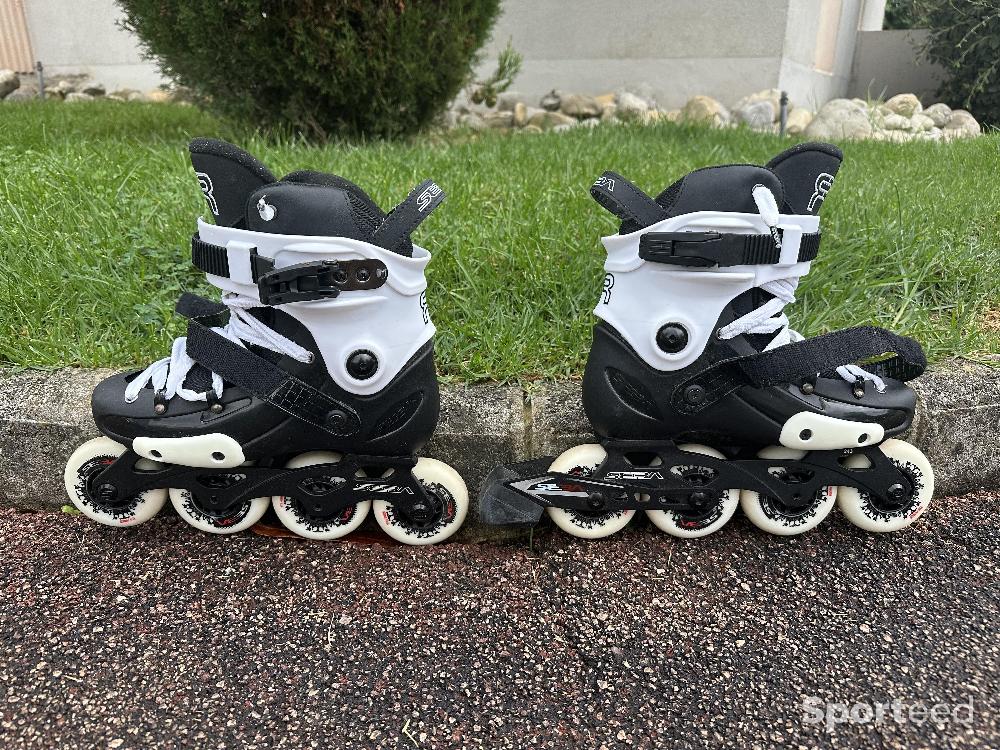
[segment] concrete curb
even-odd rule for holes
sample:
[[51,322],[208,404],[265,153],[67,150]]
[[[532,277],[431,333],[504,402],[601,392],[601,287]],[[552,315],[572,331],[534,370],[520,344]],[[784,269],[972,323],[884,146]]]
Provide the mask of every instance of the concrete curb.
[[[490,384],[442,387],[442,415],[437,432],[424,453],[452,464],[466,479],[474,500],[484,476],[497,465],[543,455],[554,455],[573,445],[594,439],[581,407],[579,381],[530,384],[527,388]],[[61,472],[68,456],[81,442],[97,434],[90,415],[89,399],[94,386],[112,370],[66,369],[46,372],[0,370],[0,505],[28,508],[57,508],[65,503]],[[913,384],[920,397],[916,418],[907,438],[925,451],[936,471],[938,496],[959,494],[980,488],[1000,488],[1000,369],[957,359],[937,366]],[[473,507],[460,538],[468,541],[505,536],[495,529],[478,524],[478,509]]]

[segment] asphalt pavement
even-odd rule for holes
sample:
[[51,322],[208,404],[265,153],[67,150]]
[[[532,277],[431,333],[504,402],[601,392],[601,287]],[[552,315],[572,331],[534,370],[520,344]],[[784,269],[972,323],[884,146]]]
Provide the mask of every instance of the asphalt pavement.
[[0,511],[0,748],[815,748],[1000,748],[1000,495],[983,493],[937,501],[914,528],[894,535],[869,536],[836,516],[802,538],[768,537],[739,517],[716,535],[693,543],[674,540],[643,524],[604,541],[585,542],[548,530],[518,542],[416,549],[387,544],[375,536],[328,544],[246,533],[232,538],[207,536],[168,516],[128,531],[98,527],[79,515]]

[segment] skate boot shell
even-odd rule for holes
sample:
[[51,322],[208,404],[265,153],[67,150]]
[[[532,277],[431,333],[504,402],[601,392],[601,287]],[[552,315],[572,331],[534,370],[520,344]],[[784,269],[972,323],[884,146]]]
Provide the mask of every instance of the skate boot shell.
[[272,506],[284,525],[303,537],[335,539],[357,528],[374,506],[377,523],[391,536],[410,545],[444,541],[460,527],[468,508],[467,489],[458,474],[444,463],[414,455],[429,439],[437,425],[439,404],[424,272],[431,255],[410,240],[410,233],[443,201],[443,191],[428,179],[389,213],[383,212],[362,189],[337,175],[296,171],[279,180],[251,155],[219,140],[197,139],[190,144],[191,160],[214,223],[200,220],[192,242],[192,261],[221,293],[220,302],[184,293],[176,311],[189,319],[187,336],[175,340],[171,355],[141,371],[114,375],[98,385],[91,401],[95,422],[104,436],[81,446],[69,460],[64,477],[71,501],[87,516],[112,526],[136,525],[154,516],[169,498],[177,512],[195,527],[214,533],[232,533],[252,526]]
[[731,165],[696,170],[652,198],[622,176],[608,171],[592,186],[592,197],[621,220],[620,233],[602,239],[608,255],[594,336],[583,382],[583,407],[600,442],[576,447],[553,460],[548,472],[507,476],[501,485],[485,485],[481,500],[484,517],[525,523],[527,502],[546,509],[556,524],[574,535],[594,538],[616,532],[640,510],[661,530],[679,537],[700,537],[722,528],[740,505],[753,523],[774,534],[791,535],[814,528],[837,503],[850,521],[872,532],[893,531],[909,525],[926,509],[933,492],[933,470],[919,449],[894,437],[910,427],[916,396],[904,382],[920,375],[927,364],[918,342],[869,325],[804,339],[791,329],[783,310],[820,251],[819,213],[839,169],[842,153],[829,144],[801,144],[780,154],[765,166]]

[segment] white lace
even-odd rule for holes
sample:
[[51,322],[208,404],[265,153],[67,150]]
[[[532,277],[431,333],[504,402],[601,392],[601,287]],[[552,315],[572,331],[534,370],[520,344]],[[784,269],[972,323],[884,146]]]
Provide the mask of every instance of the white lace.
[[[803,341],[804,336],[789,328],[790,323],[782,308],[796,300],[794,294],[799,282],[799,275],[791,275],[761,284],[760,288],[774,296],[768,302],[718,330],[717,334],[720,339],[727,340],[748,333],[778,333],[764,350],[769,350],[793,342]],[[754,200],[762,217],[773,233],[777,236],[778,212],[776,201],[771,191],[762,185],[756,185],[753,189]],[[836,368],[837,375],[852,384],[860,380],[872,382],[879,393],[886,391],[886,385],[880,377],[854,364],[849,364]]]
[[[253,308],[262,306],[259,300],[234,293],[223,294],[222,301],[230,310],[230,318],[226,326],[211,328],[214,332],[241,346],[256,345],[291,357],[301,362],[311,362],[314,354],[288,338],[270,329],[246,311]],[[208,401],[208,392],[198,392],[182,387],[187,375],[196,362],[186,353],[186,337],[178,337],[173,343],[171,355],[152,364],[130,382],[125,391],[125,401],[130,404],[137,399],[142,389],[150,382],[155,391],[162,391],[167,401],[177,395],[188,401]],[[212,389],[217,397],[221,398],[223,391],[223,378],[212,372]]]

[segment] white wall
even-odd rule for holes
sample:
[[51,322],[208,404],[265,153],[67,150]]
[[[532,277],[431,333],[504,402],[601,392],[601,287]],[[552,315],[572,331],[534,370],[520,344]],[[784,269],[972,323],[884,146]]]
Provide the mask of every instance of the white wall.
[[859,37],[851,84],[847,95],[865,98],[890,97],[899,93],[914,93],[927,105],[936,102],[935,94],[945,73],[941,67],[927,60],[920,51],[920,47],[927,38],[927,30],[886,30],[862,32]]
[[568,92],[600,94],[624,86],[647,83],[661,108],[681,107],[693,94],[709,94],[730,105],[742,95],[777,85],[789,0],[632,0],[613,2],[606,0],[506,0],[479,71],[493,71],[497,53],[511,38],[514,48],[525,57],[524,65],[512,88],[529,97],[537,97],[556,87]]
[[143,59],[135,38],[115,25],[122,13],[113,0],[28,0],[25,9],[28,27],[35,58],[43,63],[47,77],[52,78],[61,73],[85,73],[106,86],[109,91],[123,87],[145,90],[156,87],[164,80],[155,65]]
[[504,0],[502,13],[478,70],[485,75],[494,68],[497,54],[509,40],[526,60],[512,88],[532,99],[556,87],[564,91],[596,94],[645,83],[661,108],[678,108],[696,94],[708,94],[730,106],[747,94],[771,87],[787,90],[793,103],[815,109],[830,98],[845,96],[850,86],[859,26],[880,26],[886,0],[632,0],[612,2],[605,0]]
[[[844,96],[848,90],[863,0],[790,0],[784,46],[779,77],[775,86],[786,91],[794,104],[815,110],[829,99]],[[823,42],[832,46],[832,59],[827,70],[820,69],[824,64],[816,58],[822,55],[820,37],[822,30],[831,35]],[[824,26],[824,13],[830,13]]]

